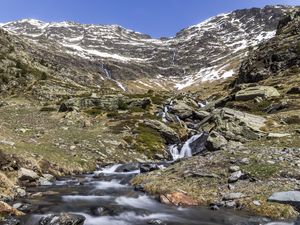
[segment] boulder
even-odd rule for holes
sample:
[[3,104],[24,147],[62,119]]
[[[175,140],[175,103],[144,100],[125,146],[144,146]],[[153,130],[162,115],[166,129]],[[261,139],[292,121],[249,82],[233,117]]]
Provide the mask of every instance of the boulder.
[[228,179],[228,182],[231,183],[238,181],[244,174],[240,171],[235,171],[237,172],[233,172]]
[[139,163],[127,163],[129,164],[124,164],[119,166],[115,171],[116,172],[128,172],[138,170],[140,169],[140,167]]
[[271,97],[276,97],[280,96],[280,94],[277,90],[276,88],[269,86],[256,86],[254,87],[249,87],[245,89],[238,91],[235,95],[235,100],[240,101],[245,101],[254,99],[258,97],[260,97],[264,99]]
[[242,198],[246,197],[245,196],[243,193],[237,192],[235,193],[227,193],[223,196],[223,200],[226,201],[234,200]]
[[193,115],[193,118],[196,119],[202,120],[211,115],[210,114],[210,113],[206,111],[195,111]]
[[39,222],[39,225],[83,225],[85,220],[85,217],[80,215],[70,214],[63,214],[57,215],[51,214],[41,218]]
[[221,150],[228,142],[222,135],[217,132],[214,131],[209,134],[206,144],[207,149],[211,151]]
[[20,216],[24,215],[24,213],[16,209],[4,202],[0,201],[0,215],[11,215]]
[[188,105],[183,101],[177,100],[178,101],[174,101],[172,105],[169,108],[170,113],[172,113],[179,117],[179,118],[184,120],[185,119],[191,117],[193,115],[194,109]]
[[29,182],[35,181],[39,179],[39,177],[37,173],[31,170],[24,168],[20,168],[18,172],[18,179],[21,181],[31,181]]
[[232,140],[240,142],[244,142],[247,140],[255,140],[265,135],[260,129],[265,125],[266,119],[260,116],[254,115],[231,109],[227,108],[223,108],[221,109],[215,109],[213,112],[213,116],[211,120],[207,121],[208,122],[212,120],[215,124],[214,130],[224,136],[228,140]]
[[151,163],[149,164],[142,164],[140,167],[140,172],[143,173],[151,172],[152,171],[160,169],[158,168],[160,167],[156,164]]
[[126,105],[127,104],[129,108],[133,108],[136,107],[145,109],[152,104],[151,99],[149,98],[132,98],[134,99],[130,99],[126,101]]
[[180,142],[180,139],[178,135],[173,129],[169,127],[165,124],[157,120],[152,120],[148,119],[143,121],[144,125],[151,127],[151,128],[156,130],[164,137],[168,144],[171,144]]
[[181,192],[172,192],[172,193],[161,195],[160,196],[160,201],[165,204],[172,204],[177,206],[181,205],[190,206],[194,206],[198,205],[198,202],[192,198],[185,194]]
[[274,202],[291,205],[292,206],[299,212],[300,212],[300,191],[289,191],[285,192],[276,192],[271,195],[268,199],[268,201],[273,202]]

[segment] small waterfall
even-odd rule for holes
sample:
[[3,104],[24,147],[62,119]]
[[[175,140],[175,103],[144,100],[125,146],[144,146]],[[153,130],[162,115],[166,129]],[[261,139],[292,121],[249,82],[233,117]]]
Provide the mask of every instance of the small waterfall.
[[176,52],[177,51],[173,50],[172,63],[174,66],[175,64]]
[[199,153],[205,149],[205,145],[208,135],[207,133],[202,133],[193,136],[186,141],[180,149],[178,145],[170,145],[168,149],[174,161],[181,158],[185,158],[193,156],[193,154]]
[[110,80],[115,82],[123,91],[127,91],[127,90],[122,83],[112,78],[110,71],[106,68],[104,64],[102,62],[101,67],[101,68],[105,73],[107,78],[110,79]]

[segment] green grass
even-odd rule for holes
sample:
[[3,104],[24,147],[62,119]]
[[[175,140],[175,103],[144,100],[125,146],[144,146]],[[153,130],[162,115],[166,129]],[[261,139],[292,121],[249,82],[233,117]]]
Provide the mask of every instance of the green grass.
[[135,131],[137,135],[136,139],[135,148],[139,151],[144,153],[150,157],[154,155],[153,154],[161,152],[164,150],[165,142],[165,141],[161,136],[159,132],[153,129],[142,124],[139,124]]
[[241,166],[241,167],[243,171],[248,173],[255,178],[262,179],[267,179],[276,176],[276,175],[282,168],[282,166],[277,164],[269,164],[255,161],[251,161],[249,165],[245,165]]

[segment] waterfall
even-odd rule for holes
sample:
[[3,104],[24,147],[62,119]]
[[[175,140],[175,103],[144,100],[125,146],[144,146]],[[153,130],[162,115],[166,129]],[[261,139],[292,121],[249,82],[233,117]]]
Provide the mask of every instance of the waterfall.
[[186,141],[181,148],[180,150],[179,147],[179,146],[175,144],[176,145],[170,145],[168,149],[174,161],[181,158],[185,158],[193,156],[193,154],[198,153],[199,153],[205,149],[205,145],[208,135],[207,133],[202,133],[193,136]]
[[123,84],[120,82],[112,78],[110,71],[106,68],[104,64],[102,62],[101,67],[101,69],[104,70],[105,73],[107,78],[116,83],[123,91],[127,91]]

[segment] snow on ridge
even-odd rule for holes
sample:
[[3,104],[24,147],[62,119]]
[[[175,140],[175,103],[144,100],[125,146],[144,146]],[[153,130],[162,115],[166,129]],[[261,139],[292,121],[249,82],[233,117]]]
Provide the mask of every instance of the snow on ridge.
[[101,57],[106,58],[110,58],[121,61],[126,62],[130,61],[134,61],[143,62],[147,60],[148,59],[134,58],[129,57],[118,55],[118,54],[102,52],[99,51],[94,49],[87,49],[82,47],[77,44],[72,44],[62,43],[63,46],[73,49],[80,53],[79,56],[82,56],[82,54],[86,56],[87,55],[92,55]]

